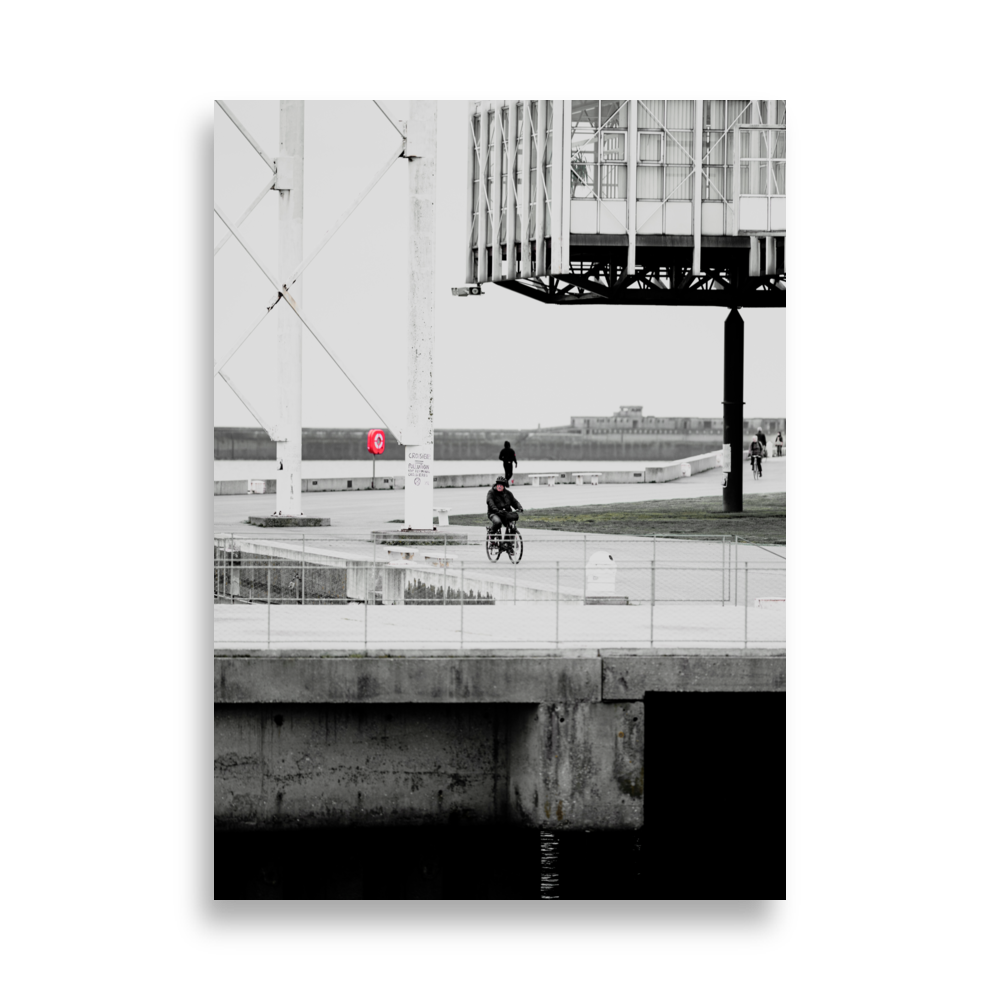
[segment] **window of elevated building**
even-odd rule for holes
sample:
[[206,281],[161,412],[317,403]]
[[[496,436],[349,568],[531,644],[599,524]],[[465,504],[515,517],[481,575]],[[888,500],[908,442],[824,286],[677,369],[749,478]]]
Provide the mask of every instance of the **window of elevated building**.
[[637,108],[638,149],[637,154],[636,197],[640,200],[690,200],[693,196],[693,180],[695,173],[693,145],[695,102],[690,100],[638,100]]
[[627,148],[628,100],[581,100],[572,102],[570,150],[571,164],[571,195],[573,199],[624,200],[627,195]]

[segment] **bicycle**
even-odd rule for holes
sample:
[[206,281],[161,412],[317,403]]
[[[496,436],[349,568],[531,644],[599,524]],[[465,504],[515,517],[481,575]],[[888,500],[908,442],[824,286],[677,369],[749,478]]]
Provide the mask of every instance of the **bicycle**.
[[757,455],[751,455],[750,459],[754,480],[761,478],[762,474],[761,460],[763,456]]
[[518,530],[515,522],[504,525],[503,532],[491,530],[492,526],[487,530],[486,545],[486,551],[489,560],[495,562],[499,560],[501,554],[506,551],[512,563],[519,563],[523,555],[524,544],[523,537]]

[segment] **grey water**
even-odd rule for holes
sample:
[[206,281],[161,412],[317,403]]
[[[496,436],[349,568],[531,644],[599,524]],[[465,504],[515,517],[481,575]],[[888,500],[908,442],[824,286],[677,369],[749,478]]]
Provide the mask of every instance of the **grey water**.
[[540,834],[541,858],[541,876],[540,899],[558,899],[559,884],[557,866],[558,859],[557,836],[551,832],[543,830]]

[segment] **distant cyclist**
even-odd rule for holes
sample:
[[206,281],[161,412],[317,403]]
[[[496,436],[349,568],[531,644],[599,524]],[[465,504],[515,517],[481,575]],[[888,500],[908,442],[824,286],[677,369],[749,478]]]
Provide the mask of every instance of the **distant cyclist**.
[[515,452],[510,446],[510,441],[505,441],[504,447],[499,454],[499,460],[503,463],[504,471],[504,478],[509,482],[512,478],[513,468],[517,465],[517,461]]
[[758,478],[762,476],[762,465],[761,461],[764,447],[759,438],[754,438],[750,445],[750,460],[752,469]]
[[487,501],[487,513],[491,524],[490,533],[495,534],[501,532],[503,526],[516,523],[518,519],[518,512],[524,509],[507,487],[507,481],[503,476],[498,476],[493,486],[488,490]]

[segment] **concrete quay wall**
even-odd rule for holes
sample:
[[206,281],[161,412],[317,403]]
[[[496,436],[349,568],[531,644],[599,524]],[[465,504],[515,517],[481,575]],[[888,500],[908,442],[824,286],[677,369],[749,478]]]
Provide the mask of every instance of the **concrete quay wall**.
[[218,651],[215,658],[215,820],[218,828],[305,826],[367,826],[439,823],[504,823],[561,830],[638,829],[643,821],[645,692],[650,691],[784,691],[784,651],[682,651],[665,653],[609,650],[514,651],[488,656],[432,650],[369,655],[361,651],[340,654]]
[[[598,483],[605,484],[646,483],[659,483],[697,474],[722,465],[722,450],[646,467],[642,470],[603,470]],[[301,480],[301,492],[329,492],[351,490],[368,490],[372,488],[372,477],[327,477]],[[487,488],[495,482],[497,472],[433,476],[434,489],[483,487]],[[249,493],[249,481],[241,480],[214,481],[215,495],[234,495]],[[405,477],[375,476],[375,489],[404,489]],[[584,461],[579,469],[555,473],[557,485],[574,483],[573,471],[589,472]],[[514,471],[514,482],[518,489],[532,488],[528,473]],[[275,493],[276,480],[264,480],[264,494]]]

